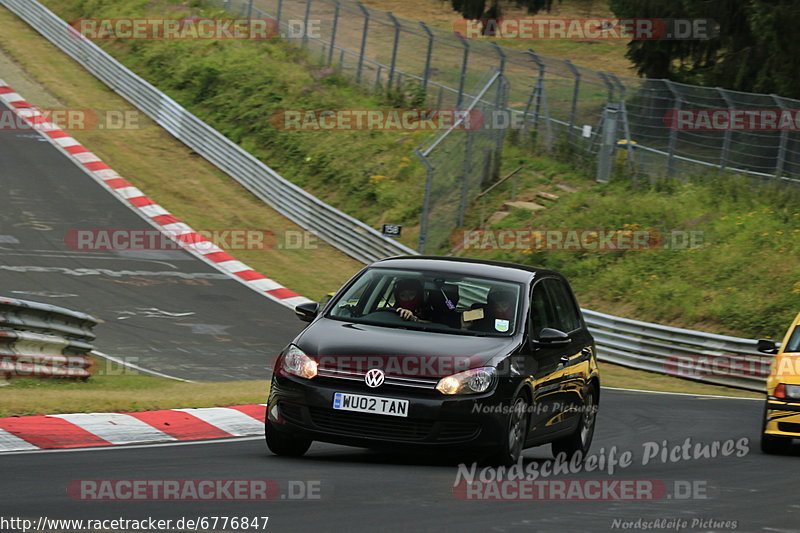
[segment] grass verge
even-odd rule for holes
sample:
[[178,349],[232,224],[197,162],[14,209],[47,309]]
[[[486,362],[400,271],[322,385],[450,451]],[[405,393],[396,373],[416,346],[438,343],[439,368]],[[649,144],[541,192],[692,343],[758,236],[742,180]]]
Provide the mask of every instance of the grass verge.
[[163,409],[228,406],[233,405],[266,403],[269,387],[269,381],[250,381],[207,383],[182,382],[143,374],[111,364],[102,363],[103,370],[86,381],[81,381],[52,378],[15,378],[8,381],[6,386],[0,387],[0,417],[46,414],[102,412],[132,412]]
[[[266,403],[269,389],[269,381],[246,381],[222,383],[188,383],[150,376],[111,365],[111,369],[84,382],[69,380],[20,378],[9,381],[7,386],[0,387],[0,417],[71,413],[110,412],[131,412],[177,408],[217,407],[234,405]],[[670,392],[738,397],[761,398],[763,394],[694,382],[631,369],[607,363],[600,363],[602,386]]]

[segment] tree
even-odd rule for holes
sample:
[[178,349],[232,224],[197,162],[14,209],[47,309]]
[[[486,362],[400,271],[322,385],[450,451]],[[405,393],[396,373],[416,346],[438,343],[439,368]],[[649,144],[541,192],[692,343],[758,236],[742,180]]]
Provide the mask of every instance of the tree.
[[775,93],[787,96],[800,97],[800,86],[796,83],[797,73],[800,68],[800,34],[797,30],[800,19],[800,0],[610,0],[610,7],[618,18],[668,18],[712,19],[718,23],[718,34],[710,39],[680,40],[633,40],[628,45],[627,57],[634,63],[639,74],[649,78],[664,78],[683,82],[722,87],[742,91]]

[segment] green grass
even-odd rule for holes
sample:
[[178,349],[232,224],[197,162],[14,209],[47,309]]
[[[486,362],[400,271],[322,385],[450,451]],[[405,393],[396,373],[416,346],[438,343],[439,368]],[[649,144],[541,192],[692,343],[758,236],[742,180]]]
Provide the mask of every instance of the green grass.
[[227,383],[189,383],[145,375],[101,360],[98,372],[86,381],[52,378],[14,378],[8,381],[6,386],[0,387],[0,417],[46,414],[93,412],[132,412],[174,408],[207,407],[265,403],[269,389],[268,381],[251,381]]
[[[40,414],[107,412],[132,412],[178,408],[218,407],[236,405],[266,403],[269,390],[269,381],[253,381],[222,383],[186,383],[142,374],[101,361],[101,371],[86,381],[80,381],[49,378],[42,379],[14,378],[0,388],[0,417],[25,416]],[[707,394],[738,397],[762,397],[763,394],[709,385],[635,370],[611,364],[600,363],[602,386],[697,394]]]

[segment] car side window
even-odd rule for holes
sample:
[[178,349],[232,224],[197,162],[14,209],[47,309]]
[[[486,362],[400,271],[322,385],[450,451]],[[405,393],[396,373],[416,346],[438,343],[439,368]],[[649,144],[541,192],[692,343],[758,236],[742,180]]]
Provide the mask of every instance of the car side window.
[[550,296],[555,310],[556,318],[558,324],[555,328],[568,333],[577,329],[580,327],[580,321],[578,311],[573,298],[569,290],[563,281],[551,278],[544,280],[543,285],[545,285]]
[[545,328],[554,328],[558,327],[554,311],[547,291],[541,282],[535,285],[532,292],[531,309],[531,336],[534,340],[538,339],[540,332]]

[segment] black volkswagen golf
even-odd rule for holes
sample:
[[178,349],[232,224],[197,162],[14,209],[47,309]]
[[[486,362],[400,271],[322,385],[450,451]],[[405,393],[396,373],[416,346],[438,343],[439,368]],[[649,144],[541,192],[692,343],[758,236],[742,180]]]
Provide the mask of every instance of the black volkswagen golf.
[[551,443],[553,454],[586,455],[593,435],[600,388],[594,343],[566,279],[555,272],[509,263],[456,258],[418,256],[386,259],[370,264],[345,284],[321,309],[314,303],[298,305],[296,314],[311,324],[277,357],[269,396],[265,431],[268,448],[277,455],[302,456],[314,440],[363,447],[425,446],[444,450],[465,449],[496,464],[515,463],[524,448]]

